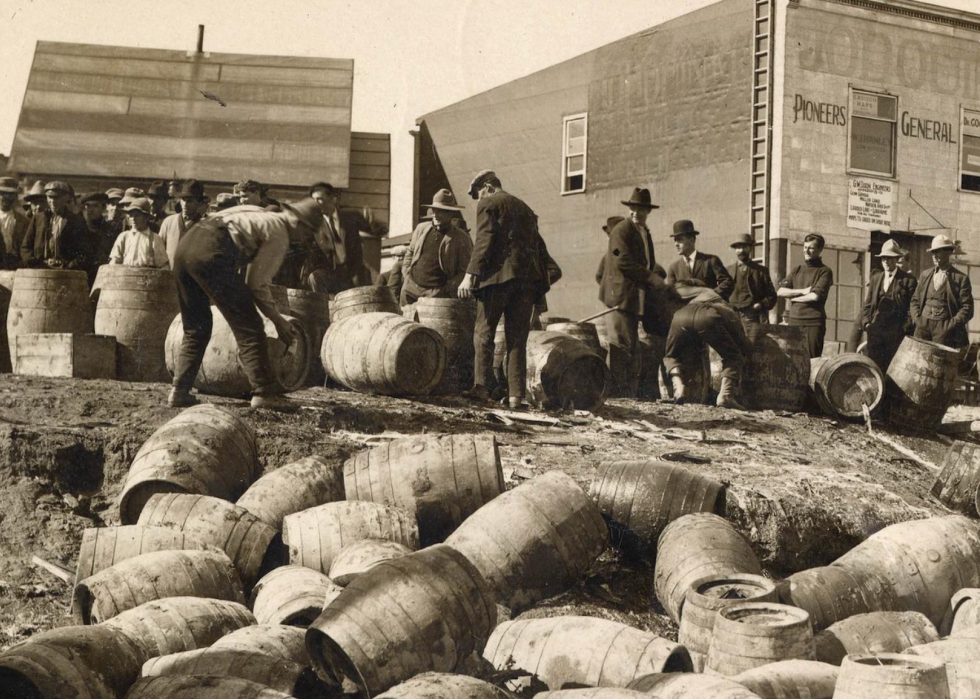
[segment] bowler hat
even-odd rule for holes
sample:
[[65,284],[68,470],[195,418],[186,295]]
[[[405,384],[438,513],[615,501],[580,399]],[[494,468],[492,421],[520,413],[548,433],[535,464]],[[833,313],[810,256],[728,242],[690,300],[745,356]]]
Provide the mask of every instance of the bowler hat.
[[751,234],[745,233],[736,235],[735,241],[731,243],[730,247],[734,248],[746,245],[754,246],[755,242]]
[[905,252],[894,239],[892,239],[885,242],[879,254],[875,256],[879,258],[884,257],[900,257],[904,256]]
[[125,205],[138,198],[144,198],[148,195],[141,189],[136,187],[126,188],[123,196],[118,204]]
[[817,242],[822,250],[825,245],[825,241],[824,237],[820,234],[816,233],[809,233],[804,238],[804,243],[808,242],[812,240]]
[[657,209],[661,207],[652,203],[651,195],[649,189],[643,188],[634,188],[633,192],[629,200],[622,200],[621,203],[627,206],[633,206],[651,209]]
[[454,211],[462,211],[464,207],[458,206],[454,196],[450,190],[443,188],[438,191],[434,196],[431,204],[423,204],[421,208],[427,208]]
[[203,183],[195,179],[189,179],[184,182],[180,196],[182,198],[187,198],[206,199],[207,197],[205,193]]
[[19,188],[18,182],[15,178],[7,177],[0,177],[0,193],[17,193]]
[[695,236],[699,235],[699,231],[696,230],[692,221],[688,220],[679,220],[673,223],[673,230],[671,237],[675,238],[680,236],[689,235]]
[[929,252],[945,249],[956,249],[956,244],[950,237],[943,235],[936,235],[933,239],[929,249]]
[[145,214],[150,217],[152,214],[151,204],[149,199],[145,197],[139,197],[130,201],[125,208],[126,213],[135,212],[140,212]]
[[124,194],[123,190],[116,188],[111,188],[105,192],[108,201],[116,200],[117,202],[122,199]]
[[295,202],[282,204],[283,208],[291,212],[304,223],[311,228],[315,229],[319,228],[323,216],[323,212],[318,202],[311,197],[307,197]]
[[610,233],[613,228],[621,222],[625,220],[625,218],[621,216],[613,216],[608,218],[606,224],[602,226],[602,230],[608,234]]
[[28,202],[44,198],[44,182],[38,179],[33,185],[29,192],[24,196],[24,200]]
[[51,181],[44,185],[44,192],[45,194],[49,192],[72,194],[72,190],[65,182],[59,181]]
[[99,192],[91,192],[93,193],[88,193],[80,197],[79,202],[81,205],[89,202],[96,202],[104,204],[109,200],[105,193]]
[[493,179],[498,179],[494,171],[487,169],[479,172],[470,183],[468,192],[472,199],[478,199],[478,191],[489,181]]
[[152,199],[161,198],[169,199],[170,197],[167,186],[163,182],[158,180],[151,183],[146,191],[146,196]]

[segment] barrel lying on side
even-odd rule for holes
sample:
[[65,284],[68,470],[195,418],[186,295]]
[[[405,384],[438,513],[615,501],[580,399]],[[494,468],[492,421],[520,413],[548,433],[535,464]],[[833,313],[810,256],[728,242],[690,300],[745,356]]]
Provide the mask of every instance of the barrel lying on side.
[[943,629],[949,628],[949,636],[980,636],[980,588],[964,588],[953,595],[951,602],[951,611],[949,623],[944,625]]
[[356,577],[384,561],[402,557],[411,553],[411,549],[398,542],[378,539],[364,539],[345,546],[340,551],[333,560],[329,573],[330,579],[340,586],[346,586]]
[[860,614],[876,611],[900,610],[899,603],[887,580],[881,578],[872,571],[857,570],[831,565],[801,571],[780,582],[777,587],[780,602],[803,609],[809,613],[814,631],[824,630],[836,622]]
[[401,508],[416,515],[422,547],[441,542],[469,516],[504,490],[503,477],[496,441],[492,435],[448,435],[414,437],[396,440],[359,453],[344,464],[344,484],[347,500],[367,501]]
[[137,453],[130,468],[119,502],[121,524],[135,524],[147,500],[155,493],[182,492],[210,495],[233,501],[245,491],[254,479],[257,466],[256,438],[250,427],[229,410],[210,405],[198,405],[184,411],[154,432]]
[[297,319],[303,326],[310,340],[311,356],[309,371],[306,381],[306,386],[322,386],[325,378],[325,373],[317,357],[323,338],[330,323],[329,306],[329,295],[302,289],[286,288],[287,314]]
[[778,661],[798,659],[815,660],[815,644],[809,619],[806,611],[784,605],[761,602],[746,602],[721,609],[717,614],[705,667],[707,673],[731,677],[745,671]]
[[608,368],[599,355],[583,342],[563,333],[532,331],[529,336],[527,347],[527,389],[529,399],[536,405],[544,409],[561,409],[572,408],[580,410],[595,411],[603,405],[610,389],[610,377]]
[[486,579],[495,600],[515,611],[523,609],[537,601],[560,593],[580,580],[608,543],[608,530],[596,506],[584,491],[567,474],[553,471],[530,480],[490,501],[467,519],[446,541],[469,559]]
[[507,621],[498,625],[488,641],[482,656],[498,670],[518,670],[534,676],[553,690],[567,686],[600,686],[623,687],[639,677],[658,672],[691,672],[693,668],[690,657],[685,647],[624,624],[599,618],[574,616]]
[[835,690],[834,699],[865,699],[869,697],[893,697],[905,699],[946,699],[950,696],[945,665],[938,659],[912,655],[883,653],[879,654],[849,656],[843,661]]
[[910,647],[938,641],[939,636],[934,625],[922,614],[915,612],[872,612],[851,617],[838,622],[815,636],[817,661],[839,666],[846,655],[862,655],[885,652],[901,653]]
[[265,474],[249,487],[236,503],[276,530],[281,531],[285,516],[319,505],[344,499],[343,467],[341,462],[328,460],[319,456],[310,456]]
[[212,675],[173,675],[169,676],[146,677],[137,681],[126,695],[125,699],[183,699],[187,698],[200,699],[293,699],[291,695],[248,680],[235,677]]
[[950,699],[975,699],[980,696],[980,636],[975,637],[956,637],[912,647],[903,652],[908,654],[929,657],[945,662],[950,692]]
[[251,607],[259,624],[276,624],[306,627],[319,616],[324,606],[334,599],[343,589],[324,574],[301,566],[285,565],[268,572],[256,585],[251,594]]
[[191,549],[204,550],[209,546],[205,541],[194,534],[163,527],[157,527],[134,525],[125,525],[117,527],[89,528],[84,531],[79,549],[75,581],[76,585],[89,576],[129,558],[146,553],[167,550],[187,550]]
[[885,379],[883,371],[874,361],[859,353],[843,353],[830,357],[818,357],[810,360],[810,387],[821,409],[830,417],[854,421],[863,421],[865,408],[873,416],[883,404],[885,389]]
[[644,696],[660,699],[689,699],[694,696],[703,699],[760,699],[745,687],[728,678],[692,673],[656,673],[641,677],[630,683],[628,689],[643,692]]
[[281,625],[254,625],[239,629],[221,637],[212,644],[212,648],[224,648],[244,650],[263,654],[308,666],[310,662],[305,643],[306,629],[297,627]]
[[952,510],[971,517],[977,517],[980,510],[980,445],[957,440],[948,450],[942,464],[941,471],[932,487],[931,493]]
[[570,336],[584,343],[605,361],[606,355],[606,350],[602,347],[596,325],[592,323],[570,322],[552,322],[545,327],[545,331],[562,333]]
[[481,573],[462,555],[447,545],[436,545],[401,558],[384,562],[356,579],[327,607],[307,632],[307,648],[318,675],[330,685],[338,685],[347,677],[372,696],[425,671],[451,672],[472,653],[481,651],[496,622],[496,607]]
[[335,295],[329,306],[330,319],[333,324],[350,317],[368,313],[376,313],[380,312],[398,314],[401,310],[391,290],[384,286],[362,286],[343,291]]
[[601,462],[588,490],[609,525],[613,545],[635,550],[655,547],[661,532],[672,521],[684,515],[699,512],[706,512],[723,515],[725,511],[726,490],[723,484],[674,464],[654,460]]
[[459,674],[428,672],[416,676],[391,688],[375,699],[417,699],[422,696],[431,699],[513,699],[513,695],[501,688],[482,680]]
[[832,699],[839,671],[837,667],[811,660],[788,660],[767,664],[738,674],[730,678],[749,689],[761,699]]
[[902,429],[926,431],[938,428],[951,402],[959,364],[959,351],[943,345],[911,337],[905,337],[886,371],[886,399],[885,414],[888,421]]

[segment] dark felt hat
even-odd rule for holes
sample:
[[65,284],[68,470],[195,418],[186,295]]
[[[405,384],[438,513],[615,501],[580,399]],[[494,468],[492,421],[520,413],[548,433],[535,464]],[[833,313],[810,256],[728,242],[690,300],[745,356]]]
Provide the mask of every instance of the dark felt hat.
[[19,187],[18,181],[15,178],[9,177],[0,177],[0,193],[10,193],[17,194]]
[[608,218],[606,224],[602,226],[602,230],[608,234],[609,234],[612,229],[621,222],[625,220],[625,218],[621,216],[613,216]]
[[657,205],[653,204],[649,189],[643,188],[634,188],[633,192],[629,200],[622,200],[621,203],[627,206],[635,206],[650,209],[656,209],[661,208]]
[[184,182],[183,185],[180,196],[182,198],[189,198],[206,199],[206,196],[203,183],[195,179],[189,179]]
[[151,183],[146,191],[146,196],[152,199],[161,198],[169,199],[170,197],[167,186],[163,182],[158,180]]
[[283,208],[292,212],[303,222],[311,228],[316,229],[320,226],[323,216],[323,212],[318,202],[309,196],[303,199],[295,202],[282,204]]
[[673,223],[673,230],[671,237],[675,238],[680,236],[691,235],[695,236],[699,235],[699,231],[697,231],[692,221],[688,220],[679,220]]
[[746,245],[750,246],[754,246],[755,242],[751,234],[747,233],[737,234],[735,240],[731,243],[730,247],[734,248]]
[[442,188],[433,197],[432,204],[423,204],[421,208],[427,208],[454,211],[462,211],[464,207],[457,205],[455,198],[452,192],[448,189]]
[[106,194],[102,192],[93,192],[82,195],[79,200],[80,205],[90,202],[97,202],[105,205],[108,201],[108,198]]

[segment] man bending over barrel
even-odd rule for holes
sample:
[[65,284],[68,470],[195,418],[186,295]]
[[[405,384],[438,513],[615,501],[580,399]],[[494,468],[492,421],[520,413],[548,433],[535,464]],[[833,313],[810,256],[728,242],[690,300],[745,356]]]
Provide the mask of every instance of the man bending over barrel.
[[[278,311],[269,287],[288,249],[291,234],[312,235],[312,229],[320,225],[322,210],[313,199],[308,198],[292,205],[284,203],[282,212],[268,212],[247,208],[200,221],[188,230],[178,243],[174,265],[184,337],[177,357],[173,387],[167,402],[173,407],[189,406],[197,402],[190,392],[212,333],[211,301],[226,319],[237,341],[240,359],[252,389],[251,407],[281,409],[290,405],[281,395],[284,391],[271,363],[262,319],[259,310],[275,325],[280,339],[289,345],[297,338],[297,333]],[[237,272],[240,260],[249,265],[244,282]]]

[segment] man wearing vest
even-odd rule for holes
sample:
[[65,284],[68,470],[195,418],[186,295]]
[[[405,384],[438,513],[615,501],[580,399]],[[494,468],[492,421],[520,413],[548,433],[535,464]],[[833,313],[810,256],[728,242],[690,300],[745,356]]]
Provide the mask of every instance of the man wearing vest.
[[410,305],[422,297],[454,298],[469,264],[473,248],[472,242],[468,234],[456,226],[453,220],[463,208],[457,205],[453,194],[447,189],[441,189],[435,195],[431,204],[423,206],[433,211],[433,220],[420,223],[413,233],[407,252],[403,255],[401,263],[401,277],[400,306]]
[[731,245],[736,252],[736,262],[734,268],[734,284],[729,303],[740,316],[743,323],[755,325],[768,323],[768,311],[776,305],[777,296],[768,269],[751,258],[754,248],[754,240],[750,234],[739,234]]
[[729,298],[733,288],[733,280],[718,256],[702,253],[696,250],[696,238],[699,234],[691,220],[679,220],[674,223],[672,236],[679,258],[672,263],[667,272],[667,283],[671,285],[682,285],[704,287],[711,289],[725,300]]
[[883,270],[872,275],[868,293],[863,309],[861,326],[867,333],[867,355],[885,372],[901,343],[912,328],[909,315],[911,302],[918,283],[912,275],[898,268],[898,260],[905,253],[894,240],[888,240],[877,257],[882,260]]
[[825,306],[828,295],[833,284],[833,272],[821,262],[821,254],[826,241],[820,234],[812,233],[806,236],[803,243],[804,263],[794,268],[790,274],[780,282],[777,297],[786,299],[789,305],[788,324],[802,328],[806,339],[810,358],[821,357],[826,329],[826,317]]
[[183,185],[180,199],[181,211],[170,215],[161,223],[159,235],[165,246],[170,266],[173,268],[178,243],[188,229],[203,218],[207,212],[209,200],[205,194],[203,184],[195,179],[185,181]]
[[967,275],[951,265],[951,257],[956,248],[955,241],[944,235],[938,235],[933,239],[930,250],[935,267],[922,273],[910,304],[910,315],[915,327],[915,337],[958,349],[969,345],[967,326],[973,316],[974,308],[971,283]]
[[370,284],[370,276],[363,263],[363,254],[358,227],[362,218],[355,212],[338,210],[339,193],[330,183],[320,182],[311,186],[308,195],[318,202],[323,212],[323,221],[313,234],[309,253],[304,253],[302,247],[307,242],[294,240],[293,246],[297,257],[304,254],[305,260],[299,278],[313,291],[333,295],[349,289]]

